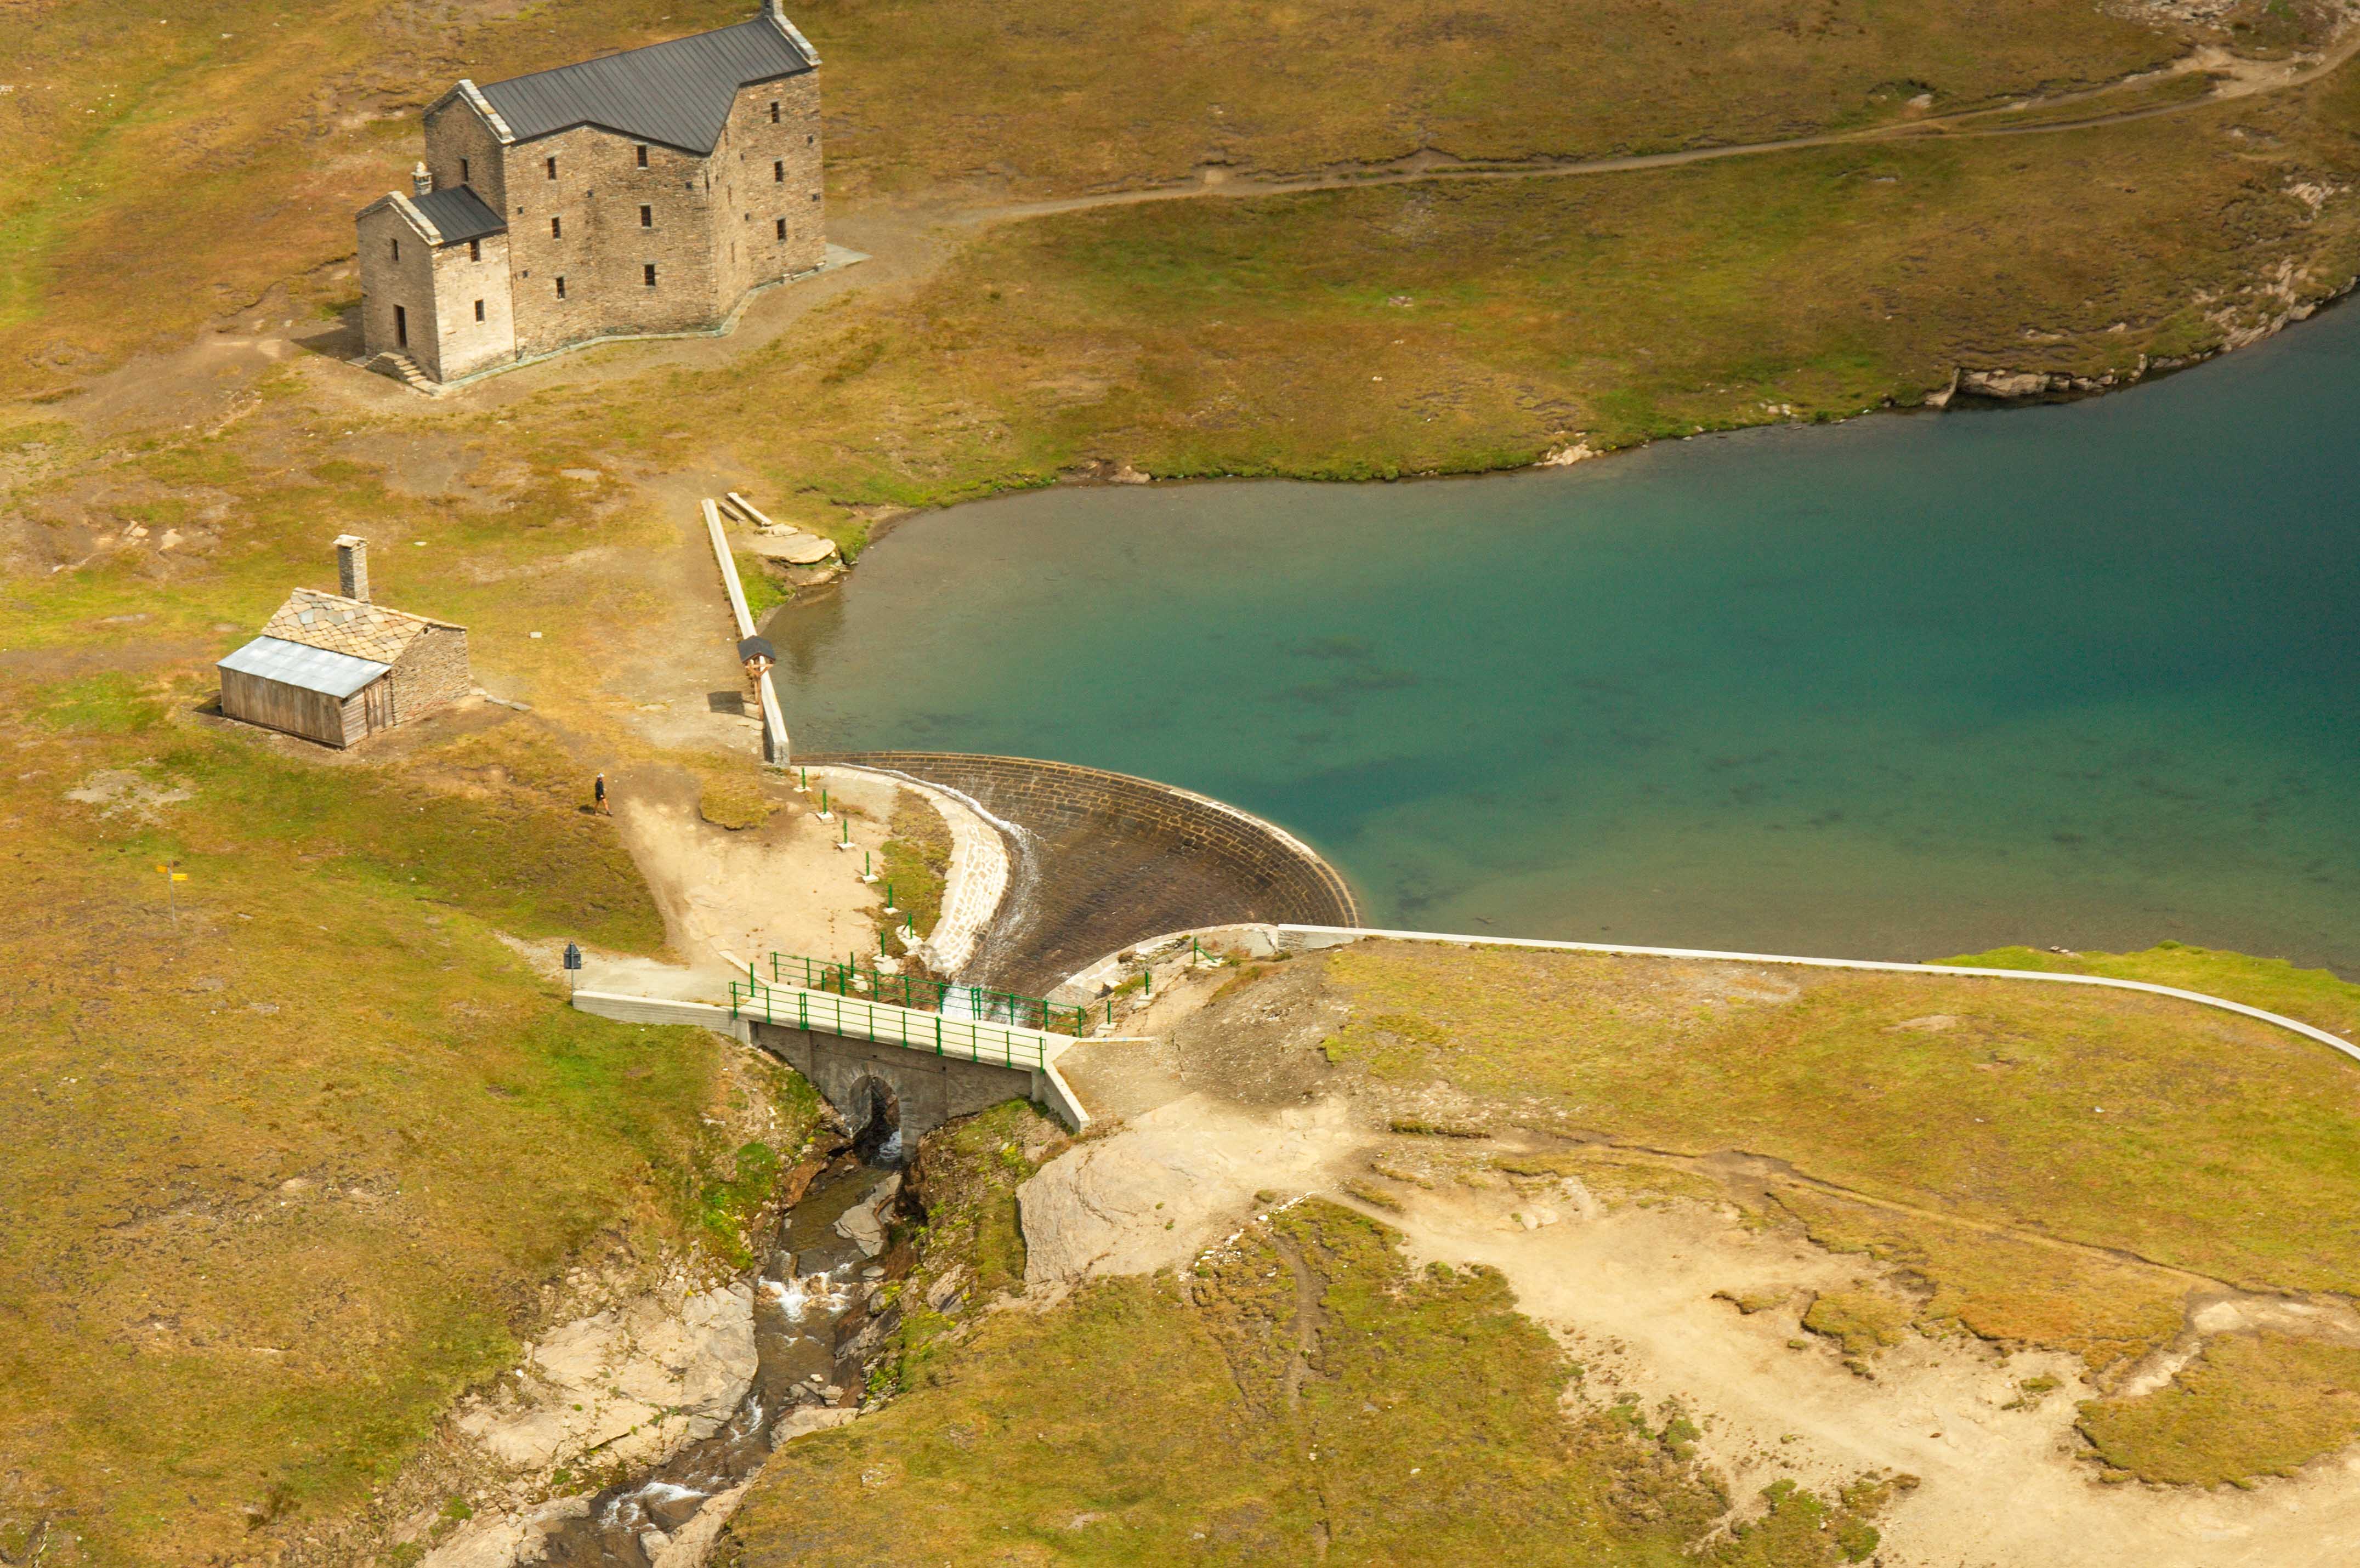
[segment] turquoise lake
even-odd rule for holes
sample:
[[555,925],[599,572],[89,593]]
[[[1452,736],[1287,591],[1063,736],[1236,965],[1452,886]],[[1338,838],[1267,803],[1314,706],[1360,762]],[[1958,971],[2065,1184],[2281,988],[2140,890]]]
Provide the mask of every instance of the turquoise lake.
[[1679,441],[1564,471],[1360,487],[1261,483],[1054,489],[913,519],[869,550],[839,597],[773,618],[798,750],[898,746],[1016,754],[1096,765],[1196,788],[1268,816],[1313,843],[1354,881],[1371,923],[1498,934],[1911,960],[2015,943],[2122,950],[2170,939],[2360,969],[2360,310],[2346,308],[2245,353],[2127,393],[2067,406],[1885,418]]

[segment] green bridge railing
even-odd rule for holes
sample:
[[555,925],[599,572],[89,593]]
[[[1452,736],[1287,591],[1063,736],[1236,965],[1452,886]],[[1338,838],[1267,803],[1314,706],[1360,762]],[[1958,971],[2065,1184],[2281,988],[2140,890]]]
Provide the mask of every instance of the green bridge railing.
[[1062,1034],[1081,1035],[1087,1025],[1087,1007],[1052,1003],[1043,998],[881,971],[872,964],[864,967],[855,960],[831,961],[774,952],[770,955],[770,983],[852,997],[860,996],[913,1010]]
[[1026,1069],[1045,1069],[1051,1059],[1053,1040],[1061,1048],[1063,1042],[1051,1033],[983,1019],[964,1018],[810,988],[774,985],[752,978],[729,985],[731,1017],[931,1052],[935,1055]]

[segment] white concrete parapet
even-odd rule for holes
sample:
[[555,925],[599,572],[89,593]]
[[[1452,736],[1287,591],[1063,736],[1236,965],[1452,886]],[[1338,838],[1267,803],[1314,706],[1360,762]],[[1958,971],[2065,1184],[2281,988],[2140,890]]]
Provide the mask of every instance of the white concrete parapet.
[[[2360,1062],[2360,1045],[2308,1023],[2219,996],[2147,982],[2058,972],[1622,945],[1367,928],[1254,923],[1182,931],[1150,939],[1126,950],[1146,954],[1174,947],[1192,937],[1235,941],[1259,957],[1279,951],[1311,952],[1371,939],[1431,942],[1473,947],[1493,947],[1972,977],[2083,985],[2143,992],[2236,1013],[2302,1036]],[[1048,994],[1052,1000],[1086,1002],[1127,968],[1111,953],[1073,975]]]
[[747,1041],[750,1033],[728,1007],[654,996],[586,990],[575,990],[571,1004],[578,1010],[627,1022],[701,1027]]

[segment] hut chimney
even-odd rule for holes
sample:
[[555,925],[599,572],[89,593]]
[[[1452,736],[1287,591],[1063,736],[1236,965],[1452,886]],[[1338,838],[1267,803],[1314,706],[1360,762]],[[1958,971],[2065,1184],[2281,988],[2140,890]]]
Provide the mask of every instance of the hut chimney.
[[434,178],[422,160],[414,165],[411,176],[414,194],[421,197],[432,192],[434,189]]
[[366,603],[370,599],[367,573],[366,541],[358,536],[344,535],[334,540],[338,562],[340,591],[344,597]]

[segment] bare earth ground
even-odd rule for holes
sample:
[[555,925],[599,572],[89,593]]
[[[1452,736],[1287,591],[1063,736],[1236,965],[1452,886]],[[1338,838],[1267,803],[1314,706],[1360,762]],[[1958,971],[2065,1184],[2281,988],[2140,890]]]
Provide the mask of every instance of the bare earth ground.
[[[673,947],[698,971],[742,978],[748,961],[764,964],[772,951],[820,956],[876,953],[882,894],[859,879],[860,855],[837,849],[840,824],[817,822],[818,804],[771,784],[767,791],[786,800],[761,827],[731,831],[699,819],[693,782],[676,774],[648,768],[626,773],[617,782],[615,806],[623,834],[662,909]],[[879,843],[877,833],[864,824],[854,842]]]

